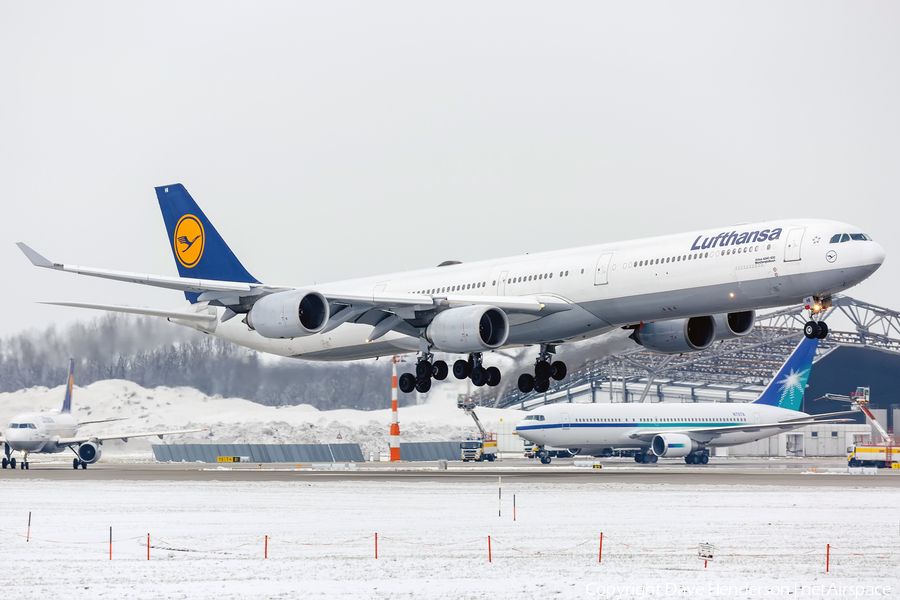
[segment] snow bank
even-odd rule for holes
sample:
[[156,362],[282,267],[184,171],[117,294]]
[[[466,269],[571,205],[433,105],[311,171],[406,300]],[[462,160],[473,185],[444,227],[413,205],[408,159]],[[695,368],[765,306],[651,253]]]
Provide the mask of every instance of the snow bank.
[[[268,407],[244,399],[208,396],[193,388],[166,388],[146,389],[132,382],[119,380],[106,380],[83,387],[76,387],[73,394],[73,411],[81,422],[113,418],[128,418],[122,421],[84,426],[82,433],[111,434],[168,429],[207,428],[207,433],[165,438],[168,443],[184,443],[202,441],[221,443],[359,443],[365,456],[387,450],[391,418],[389,388],[385,403],[388,408],[376,411],[345,410],[321,411],[308,405]],[[401,408],[399,412],[401,442],[437,441],[460,439],[473,434],[475,430],[472,419],[456,407],[456,393],[437,390],[429,394],[426,404]],[[12,416],[25,412],[58,410],[62,403],[64,386],[53,388],[34,388],[0,395],[0,423],[6,424]],[[160,443],[158,438],[138,439],[127,442],[108,442],[104,444],[104,456],[125,453],[148,457],[151,443]],[[500,419],[517,421],[522,415],[516,410],[478,409],[479,417],[488,428],[495,428]],[[45,456],[33,456],[35,462],[59,459]]]

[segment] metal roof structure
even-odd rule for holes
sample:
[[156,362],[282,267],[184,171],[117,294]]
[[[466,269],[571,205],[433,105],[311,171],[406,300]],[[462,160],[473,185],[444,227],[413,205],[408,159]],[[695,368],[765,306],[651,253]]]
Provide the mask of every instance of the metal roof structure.
[[[757,316],[754,330],[747,336],[715,343],[705,351],[675,355],[656,354],[637,345],[632,349],[589,362],[571,371],[563,381],[552,382],[548,392],[523,394],[517,388],[497,396],[489,396],[489,390],[472,398],[478,405],[527,409],[554,402],[586,401],[582,396],[602,394],[615,401],[644,402],[648,396],[678,398],[684,401],[748,401],[756,398],[776,369],[785,361],[796,345],[807,319],[803,306],[794,306]],[[820,342],[816,361],[841,346],[867,347],[900,354],[900,312],[870,304],[845,296],[835,296],[823,319],[839,311],[849,320],[856,331],[831,331],[826,339]]]

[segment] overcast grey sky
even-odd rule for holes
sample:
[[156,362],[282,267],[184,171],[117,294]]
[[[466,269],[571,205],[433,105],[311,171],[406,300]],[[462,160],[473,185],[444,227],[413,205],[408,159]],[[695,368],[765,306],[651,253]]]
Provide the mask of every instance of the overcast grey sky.
[[889,252],[884,267],[852,295],[897,309],[900,136],[900,7],[896,2],[705,2],[701,3],[395,2],[246,3],[158,2],[3,3],[0,9],[0,252],[5,302],[0,334],[92,317],[92,312],[36,305],[38,300],[72,300],[177,308],[182,294],[35,269],[13,244],[23,240],[55,261],[124,270],[176,275],[153,186],[184,183],[251,273],[267,283],[305,284],[435,265],[446,259],[471,260],[791,216],[813,216],[853,222],[875,237]]

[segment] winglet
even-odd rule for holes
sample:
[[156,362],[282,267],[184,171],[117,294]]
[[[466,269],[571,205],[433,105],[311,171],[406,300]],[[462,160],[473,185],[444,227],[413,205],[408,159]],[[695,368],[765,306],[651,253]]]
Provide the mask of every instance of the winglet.
[[49,268],[53,268],[55,265],[49,260],[34,250],[24,243],[20,242],[15,243],[26,256],[30,260],[34,266]]

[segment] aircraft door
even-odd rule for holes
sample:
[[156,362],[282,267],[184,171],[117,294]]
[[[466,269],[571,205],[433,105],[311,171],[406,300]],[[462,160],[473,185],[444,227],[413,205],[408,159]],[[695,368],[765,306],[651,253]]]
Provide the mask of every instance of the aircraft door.
[[801,244],[803,236],[805,232],[805,228],[796,228],[789,231],[786,242],[784,260],[786,262],[797,261],[801,260]]
[[500,275],[498,280],[497,289],[497,295],[501,296],[505,296],[505,292],[506,282],[508,274],[508,271],[503,271]]
[[600,285],[604,285],[608,283],[608,273],[613,253],[603,253],[600,257],[597,263],[595,273],[595,286]]
[[759,424],[761,421],[759,413],[755,412],[753,414],[754,422],[755,424]]
[[561,428],[564,430],[568,430],[570,426],[570,422],[569,415],[568,413],[562,413],[561,416],[561,424],[562,424]]

